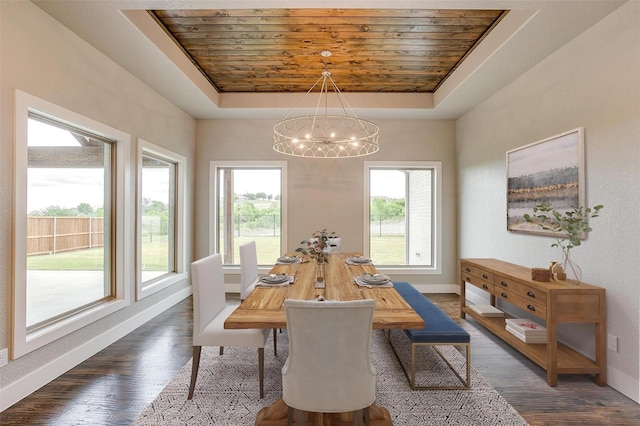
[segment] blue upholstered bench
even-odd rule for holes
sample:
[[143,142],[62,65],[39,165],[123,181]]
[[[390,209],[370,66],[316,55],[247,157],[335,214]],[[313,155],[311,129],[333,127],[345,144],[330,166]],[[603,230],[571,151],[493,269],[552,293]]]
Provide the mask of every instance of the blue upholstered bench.
[[[412,389],[470,389],[470,335],[439,308],[410,284],[406,282],[394,282],[394,287],[405,300],[425,321],[425,327],[421,329],[409,329],[403,330],[411,342],[411,377],[407,372],[390,339],[390,329],[387,333],[391,346],[403,369]],[[415,382],[415,350],[417,346],[432,346],[438,354],[455,374],[463,386],[449,387],[439,387],[417,386]],[[466,380],[462,377],[437,348],[444,345],[449,345],[457,347],[464,347],[466,359]]]

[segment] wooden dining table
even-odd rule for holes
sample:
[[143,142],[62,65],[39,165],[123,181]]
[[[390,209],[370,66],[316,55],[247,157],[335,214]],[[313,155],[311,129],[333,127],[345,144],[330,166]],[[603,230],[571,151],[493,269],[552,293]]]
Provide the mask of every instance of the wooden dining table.
[[[426,325],[423,320],[392,286],[360,286],[354,282],[354,278],[365,273],[376,274],[378,272],[373,264],[350,265],[345,260],[360,254],[343,252],[330,254],[328,262],[325,266],[324,281],[325,288],[316,288],[317,263],[307,257],[294,252],[286,255],[290,256],[299,255],[303,260],[298,263],[277,264],[271,269],[270,274],[285,273],[295,278],[292,284],[278,286],[258,284],[250,294],[225,321],[224,327],[231,329],[258,328],[283,329],[287,326],[284,305],[284,299],[312,300],[321,296],[326,300],[346,301],[364,299],[373,299],[375,304],[372,329],[420,329]],[[255,425],[286,425],[288,408],[281,397],[274,404],[261,410],[257,415]],[[340,425],[353,424],[352,413],[308,413],[306,425]],[[393,426],[390,416],[385,408],[374,404],[369,408],[370,424],[376,426]]]
[[[231,329],[262,328],[287,328],[284,306],[284,299],[312,300],[321,295],[327,300],[345,301],[365,299],[375,299],[375,306],[372,328],[377,329],[419,329],[425,326],[423,320],[393,287],[383,287],[379,286],[361,287],[354,282],[354,278],[365,273],[374,274],[378,272],[373,264],[355,265],[347,264],[346,259],[358,255],[358,253],[330,253],[324,276],[325,288],[315,288],[317,263],[305,256],[301,263],[277,264],[271,269],[270,274],[285,273],[294,277],[294,283],[283,286],[257,285],[253,291],[225,321],[224,327]],[[298,254],[294,252],[287,255],[292,256]]]

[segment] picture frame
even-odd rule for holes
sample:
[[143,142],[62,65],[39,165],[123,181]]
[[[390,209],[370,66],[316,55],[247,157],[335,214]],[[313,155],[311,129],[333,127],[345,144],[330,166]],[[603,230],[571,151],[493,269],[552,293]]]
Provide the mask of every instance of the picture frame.
[[569,210],[574,207],[583,206],[585,201],[584,152],[584,128],[580,127],[506,152],[507,174],[507,231],[531,233],[545,235],[555,235],[550,231],[544,230],[538,225],[525,222],[524,214],[533,214],[533,208],[540,203],[547,202],[560,211]]

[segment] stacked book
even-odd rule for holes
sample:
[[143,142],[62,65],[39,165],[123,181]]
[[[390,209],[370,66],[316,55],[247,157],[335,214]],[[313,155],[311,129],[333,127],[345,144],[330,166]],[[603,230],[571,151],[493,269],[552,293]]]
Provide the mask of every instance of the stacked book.
[[468,305],[468,308],[479,315],[485,317],[503,317],[504,315],[503,311],[491,305],[477,305]]
[[526,343],[546,343],[546,333],[547,331],[545,327],[529,319],[517,319],[509,318],[505,320],[506,324],[506,330]]

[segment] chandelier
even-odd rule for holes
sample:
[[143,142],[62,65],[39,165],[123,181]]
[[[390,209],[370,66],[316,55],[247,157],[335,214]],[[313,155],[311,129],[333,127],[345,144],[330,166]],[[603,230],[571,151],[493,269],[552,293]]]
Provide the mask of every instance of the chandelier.
[[[275,124],[273,130],[274,141],[273,146],[274,150],[283,154],[294,156],[314,158],[345,158],[369,155],[378,151],[379,129],[377,125],[367,120],[359,119],[344,98],[331,76],[325,63],[321,76],[297,104],[289,112],[284,119]],[[321,82],[319,99],[316,105],[315,114],[310,115],[290,116],[300,102]],[[328,113],[328,98],[330,89],[334,91],[344,115],[332,115]],[[325,58],[331,56],[331,51],[324,51],[320,54]]]

